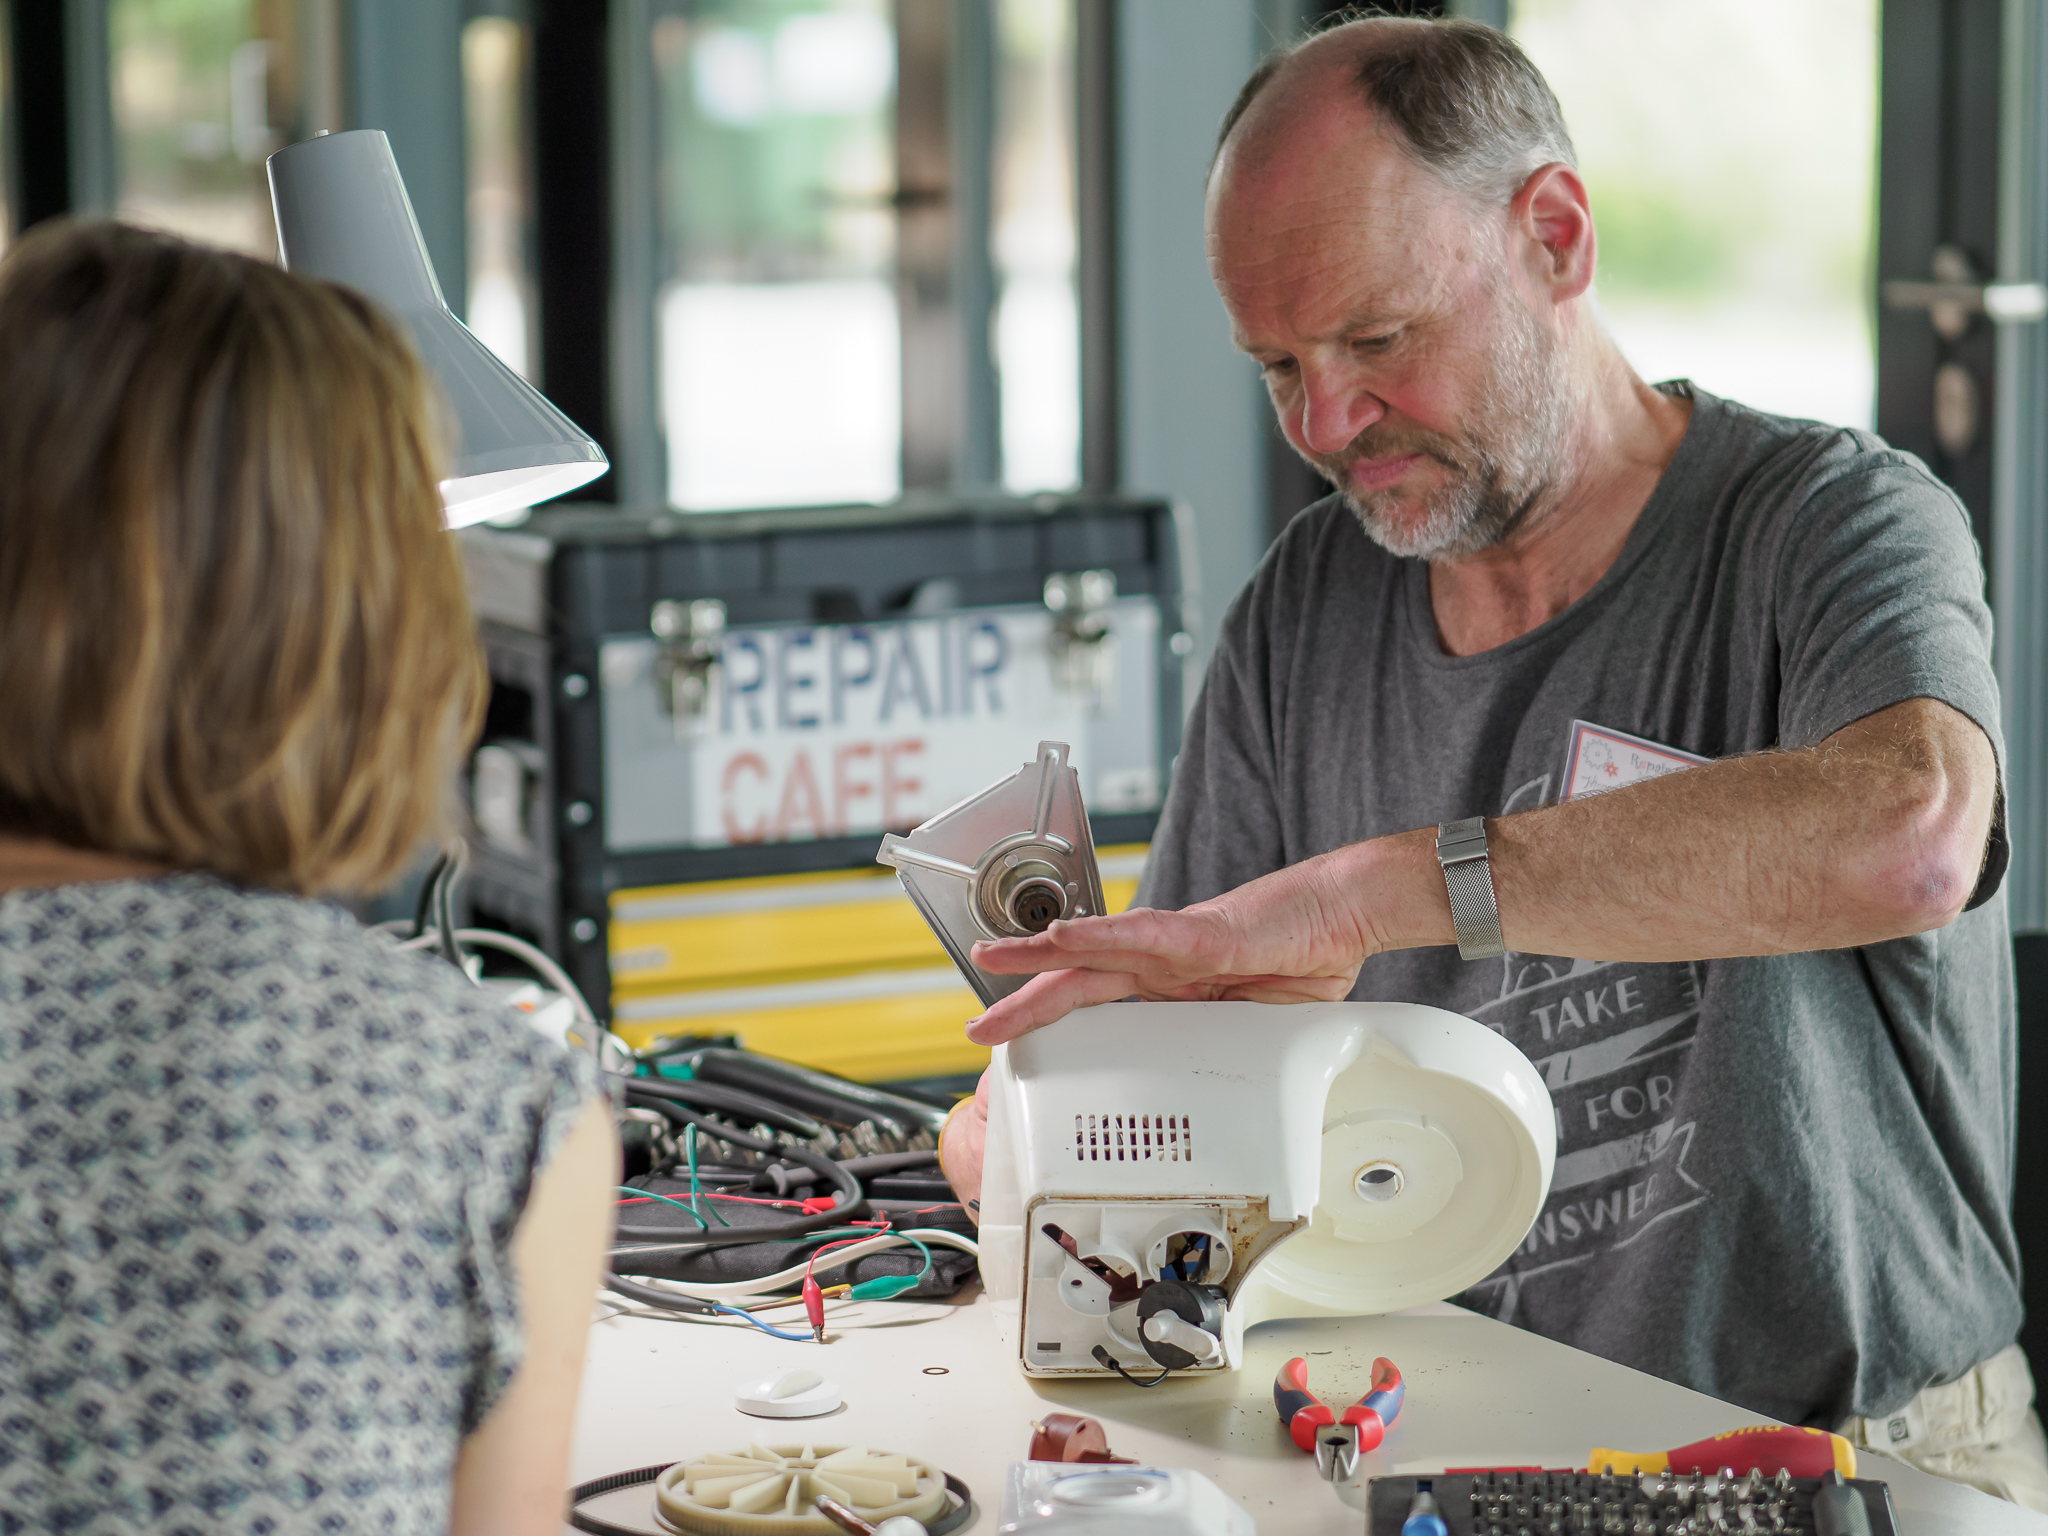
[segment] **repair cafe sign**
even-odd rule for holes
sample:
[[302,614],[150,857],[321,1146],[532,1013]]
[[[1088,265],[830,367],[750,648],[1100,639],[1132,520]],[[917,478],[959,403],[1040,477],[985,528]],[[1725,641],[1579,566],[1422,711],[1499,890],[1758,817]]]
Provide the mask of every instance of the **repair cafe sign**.
[[[1105,659],[1105,688],[1076,687],[1056,677],[1050,653],[1054,616],[1038,606],[978,610],[888,623],[734,629],[724,637],[705,715],[694,732],[693,840],[737,844],[833,837],[910,828],[1032,758],[1041,738],[1074,742],[1077,762],[1087,764],[1090,738],[1139,731],[1151,741],[1153,721],[1105,720],[1118,703],[1114,649]],[[1145,640],[1126,631],[1156,617],[1151,603],[1119,603],[1109,644],[1146,658]],[[1145,786],[1114,775],[1097,789],[1112,801],[1157,794],[1156,771]]]

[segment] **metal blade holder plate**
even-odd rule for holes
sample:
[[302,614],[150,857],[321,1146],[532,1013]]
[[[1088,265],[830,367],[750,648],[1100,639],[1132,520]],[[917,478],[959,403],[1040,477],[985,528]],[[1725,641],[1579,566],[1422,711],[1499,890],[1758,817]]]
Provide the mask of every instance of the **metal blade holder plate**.
[[1105,902],[1079,779],[1065,743],[1040,742],[1036,761],[923,823],[905,836],[885,836],[876,861],[891,867],[952,960],[986,1005],[1019,989],[1030,976],[987,973],[972,963],[973,943],[1044,932],[1054,921],[1103,914]]

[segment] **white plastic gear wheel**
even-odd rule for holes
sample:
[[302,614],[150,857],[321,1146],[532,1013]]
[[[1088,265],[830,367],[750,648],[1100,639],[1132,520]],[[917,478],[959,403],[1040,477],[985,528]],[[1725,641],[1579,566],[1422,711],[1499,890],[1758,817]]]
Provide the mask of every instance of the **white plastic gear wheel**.
[[823,1536],[839,1529],[813,1507],[816,1495],[823,1493],[848,1506],[874,1525],[901,1514],[930,1524],[948,1507],[944,1472],[930,1464],[899,1453],[872,1451],[865,1446],[751,1445],[737,1452],[705,1454],[668,1468],[656,1481],[656,1512],[666,1528],[690,1536]]

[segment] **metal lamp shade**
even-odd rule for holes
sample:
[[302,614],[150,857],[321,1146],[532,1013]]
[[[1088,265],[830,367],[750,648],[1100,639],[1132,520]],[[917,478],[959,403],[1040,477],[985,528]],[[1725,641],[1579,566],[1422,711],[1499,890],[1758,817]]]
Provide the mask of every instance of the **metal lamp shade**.
[[441,484],[445,526],[456,528],[564,494],[604,473],[609,463],[597,444],[473,335],[448,308],[386,136],[376,129],[324,134],[272,154],[267,165],[282,264],[292,271],[345,284],[371,297],[404,323],[453,410],[461,434],[452,477]]

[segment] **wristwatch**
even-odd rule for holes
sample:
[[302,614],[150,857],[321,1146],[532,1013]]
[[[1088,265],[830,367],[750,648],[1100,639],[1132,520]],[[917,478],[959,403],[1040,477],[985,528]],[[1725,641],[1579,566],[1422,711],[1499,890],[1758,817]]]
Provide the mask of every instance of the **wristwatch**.
[[1458,947],[1462,959],[1473,960],[1498,957],[1506,952],[1489,864],[1484,817],[1474,817],[1439,825],[1435,851],[1445,877]]

